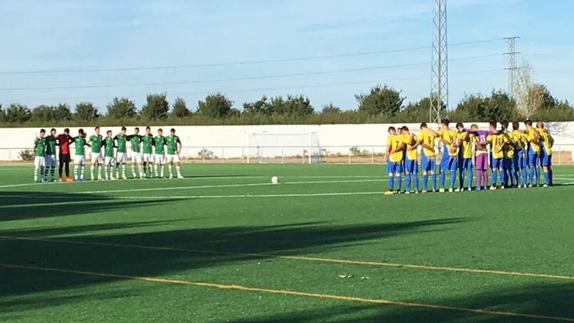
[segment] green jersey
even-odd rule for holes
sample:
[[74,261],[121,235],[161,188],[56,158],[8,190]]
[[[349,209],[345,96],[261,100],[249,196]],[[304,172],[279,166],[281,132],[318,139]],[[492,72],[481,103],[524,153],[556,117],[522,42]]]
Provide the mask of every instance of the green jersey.
[[140,152],[140,148],[143,136],[139,135],[133,135],[129,137],[131,148],[131,150],[136,153],[138,153]]
[[124,153],[128,152],[127,151],[127,145],[126,145],[128,138],[127,136],[122,134],[119,134],[115,136],[114,139],[117,143],[117,152]]
[[145,135],[140,139],[142,139],[143,147],[143,153],[146,154],[151,154],[152,152],[153,140],[153,136],[151,135]]
[[47,144],[46,142],[46,138],[37,138],[34,142],[34,148],[35,156],[38,157],[45,157],[46,153],[46,148]]
[[155,136],[157,137],[153,138],[155,150],[155,154],[164,154],[164,147],[166,144],[165,137],[161,136]]
[[46,155],[55,155],[56,153],[56,142],[57,142],[55,137],[51,135],[45,137],[46,147]]
[[79,136],[77,138],[76,136],[73,140],[75,147],[75,154],[79,156],[84,156],[85,154],[85,149],[86,141],[85,137]]
[[104,157],[113,157],[114,155],[114,138],[110,137],[106,137],[103,142],[104,146]]
[[91,145],[91,149],[92,153],[100,153],[103,139],[103,136],[101,135],[93,135],[89,138]]
[[166,137],[165,136],[165,140],[167,148],[167,154],[169,155],[173,155],[177,154],[178,150],[178,144],[181,144],[181,142],[178,136],[174,135],[175,136],[170,135]]

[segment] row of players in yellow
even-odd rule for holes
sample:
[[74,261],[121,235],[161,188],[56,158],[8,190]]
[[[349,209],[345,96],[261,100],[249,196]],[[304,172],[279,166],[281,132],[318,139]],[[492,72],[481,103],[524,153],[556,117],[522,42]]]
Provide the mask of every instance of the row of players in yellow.
[[[432,190],[436,192],[436,173],[438,153],[443,152],[438,168],[440,191],[446,191],[445,184],[446,171],[450,171],[450,180],[449,191],[465,190],[465,180],[466,178],[468,190],[473,190],[473,174],[476,169],[476,190],[488,189],[488,169],[490,168],[492,176],[490,190],[498,189],[498,177],[501,179],[500,188],[511,187],[530,187],[540,185],[540,167],[544,173],[544,186],[552,185],[552,148],[554,141],[551,135],[542,122],[538,122],[535,128],[530,120],[525,121],[526,128],[522,130],[518,122],[512,122],[513,130],[509,132],[509,122],[501,122],[499,130],[497,122],[491,122],[488,130],[481,130],[474,124],[467,130],[461,122],[457,124],[455,129],[449,128],[450,120],[444,119],[437,131],[430,129],[426,123],[422,123],[418,134],[411,133],[406,126],[398,129],[390,126],[387,142],[389,185],[389,193],[395,193],[394,185],[397,185],[397,192],[401,192],[402,174],[406,174],[406,193],[410,193],[411,180],[414,180],[415,192],[418,192],[418,163],[419,147],[421,147],[421,168],[423,176],[423,193],[428,191],[428,176],[432,176]],[[458,173],[458,188],[454,188]]]

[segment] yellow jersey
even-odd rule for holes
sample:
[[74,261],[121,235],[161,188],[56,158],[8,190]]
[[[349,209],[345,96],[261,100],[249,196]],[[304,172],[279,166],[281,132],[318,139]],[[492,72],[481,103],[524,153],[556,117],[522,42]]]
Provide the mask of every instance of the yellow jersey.
[[492,157],[496,159],[504,158],[504,153],[503,148],[505,141],[505,136],[502,134],[489,134],[487,138],[487,142],[489,143],[491,147]]
[[528,140],[530,143],[531,150],[536,153],[540,153],[540,144],[538,132],[533,128],[528,128],[526,133]]
[[522,131],[518,130],[513,130],[512,133],[512,138],[515,143],[516,144],[518,149],[524,149],[528,147],[528,139],[527,137]]
[[447,145],[448,153],[450,157],[457,157],[458,155],[458,148],[455,146],[458,140],[457,137],[457,130],[453,129],[443,129],[439,130],[438,134],[440,138],[448,143]]
[[434,133],[428,130],[423,130],[418,134],[418,138],[417,138],[420,143],[432,148],[432,149],[423,146],[423,152],[426,157],[431,157],[431,158],[436,156],[434,146],[435,148],[435,137],[436,137]]
[[512,145],[513,141],[512,135],[508,132],[505,132],[501,135],[504,137],[504,141],[505,145],[503,147],[504,158],[506,158],[510,159],[514,158],[514,146]]
[[460,151],[458,151],[462,154],[462,158],[467,159],[468,159],[472,158],[473,152],[473,144],[474,140],[473,139],[474,135],[468,133],[464,131],[458,133],[458,140],[461,141]]
[[554,142],[554,141],[548,130],[544,129],[540,130],[538,130],[545,152],[549,155],[552,155],[552,149]]
[[416,144],[415,135],[413,134],[405,134],[403,135],[404,139],[404,143],[406,147],[406,156],[408,160],[417,160],[417,147],[413,148]]
[[[387,140],[387,146],[391,149],[389,150],[394,150],[404,143],[404,139],[402,135],[388,135]],[[390,154],[389,159],[392,162],[401,162],[403,158],[403,149],[398,151]]]

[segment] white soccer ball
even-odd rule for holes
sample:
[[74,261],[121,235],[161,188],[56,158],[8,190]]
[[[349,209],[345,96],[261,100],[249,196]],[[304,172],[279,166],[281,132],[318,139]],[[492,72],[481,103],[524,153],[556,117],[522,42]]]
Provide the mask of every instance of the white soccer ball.
[[279,178],[277,176],[273,176],[271,179],[271,183],[274,184],[278,184],[279,182]]

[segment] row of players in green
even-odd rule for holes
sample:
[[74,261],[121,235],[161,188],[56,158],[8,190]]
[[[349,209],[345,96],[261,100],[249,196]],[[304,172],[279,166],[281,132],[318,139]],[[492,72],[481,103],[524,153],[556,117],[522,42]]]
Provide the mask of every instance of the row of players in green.
[[[175,133],[175,129],[170,129],[170,135],[163,137],[163,130],[159,128],[155,137],[151,134],[151,128],[147,127],[144,135],[139,135],[139,128],[134,128],[134,134],[126,135],[127,129],[122,127],[121,132],[114,137],[111,130],[107,131],[105,137],[100,134],[100,128],[95,126],[94,133],[88,139],[83,129],[79,129],[78,136],[70,138],[70,144],[74,144],[75,148],[74,164],[74,180],[79,181],[84,181],[84,170],[86,162],[86,155],[85,146],[90,146],[91,158],[90,180],[104,180],[126,179],[126,164],[128,160],[128,142],[130,146],[130,156],[132,163],[132,178],[157,177],[164,177],[164,170],[166,163],[168,167],[169,178],[174,178],[173,165],[176,170],[175,178],[184,178],[181,174],[180,154],[182,145],[180,139]],[[35,180],[38,181],[37,173],[46,174],[43,170],[46,158],[55,160],[55,156],[50,156],[46,154],[51,152],[49,147],[50,138],[45,136],[43,128],[35,142]],[[104,169],[104,175],[102,178],[102,169]]]

